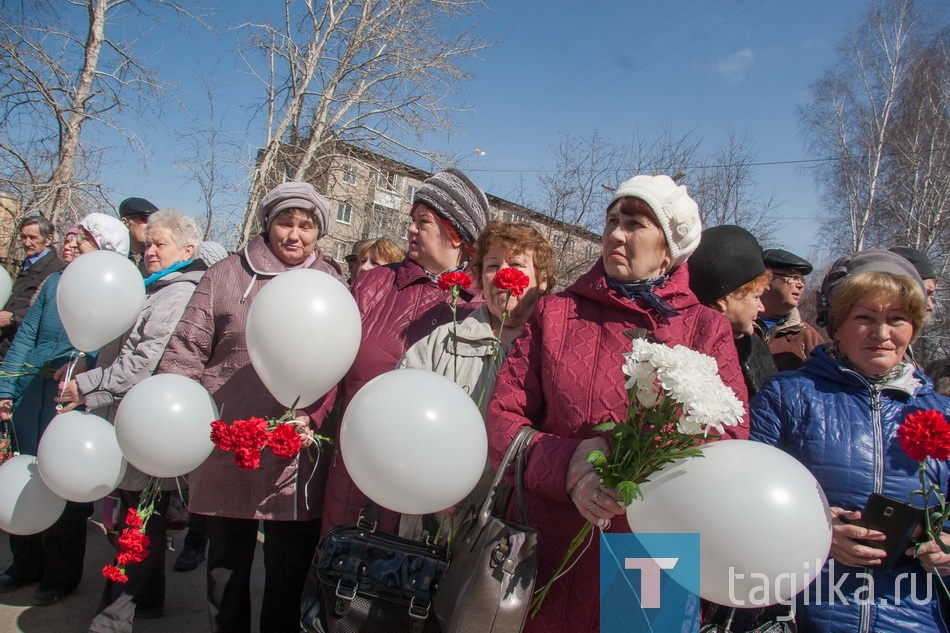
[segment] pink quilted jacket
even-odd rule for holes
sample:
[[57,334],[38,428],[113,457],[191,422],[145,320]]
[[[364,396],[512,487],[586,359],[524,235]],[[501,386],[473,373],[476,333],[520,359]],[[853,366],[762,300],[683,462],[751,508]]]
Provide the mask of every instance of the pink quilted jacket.
[[[542,298],[524,333],[516,342],[499,374],[487,418],[490,457],[496,468],[518,428],[529,424],[541,431],[527,448],[525,477],[529,525],[540,529],[538,587],[547,582],[571,541],[585,523],[564,489],[568,463],[579,442],[594,435],[592,427],[602,422],[624,420],[627,404],[621,355],[631,348],[628,332],[644,327],[655,341],[672,345],[681,344],[716,358],[722,379],[747,404],[747,393],[728,322],[722,315],[701,305],[689,289],[687,264],[677,268],[657,293],[680,313],[663,324],[641,299],[633,302],[608,289],[602,263],[598,263],[565,292]],[[595,632],[599,630],[599,540],[596,536],[575,567],[554,584],[540,613],[526,624],[525,632]],[[748,420],[729,430],[732,437],[747,438]],[[611,531],[630,532],[622,515],[613,521]]]
[[[372,379],[395,368],[408,347],[426,336],[437,327],[452,321],[449,294],[438,287],[414,261],[407,259],[400,263],[380,267],[360,275],[351,289],[360,310],[363,328],[361,345],[355,362],[341,383],[336,412],[342,412],[359,389]],[[322,527],[325,531],[337,525],[355,522],[367,499],[353,483],[346,469],[337,444],[327,483]],[[463,291],[459,298],[457,319],[461,321],[483,302],[481,292]],[[398,515],[383,510],[380,514],[380,528],[395,533]],[[330,419],[325,422],[317,420],[318,425],[328,432],[337,427],[340,419]]]

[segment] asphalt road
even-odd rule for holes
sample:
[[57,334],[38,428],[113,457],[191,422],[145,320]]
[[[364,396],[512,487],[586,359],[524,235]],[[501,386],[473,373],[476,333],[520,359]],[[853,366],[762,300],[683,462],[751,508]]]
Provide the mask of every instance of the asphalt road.
[[[14,592],[0,595],[0,633],[83,633],[87,631],[98,604],[105,581],[100,572],[103,566],[112,562],[115,552],[106,537],[101,522],[101,503],[97,503],[94,515],[87,523],[87,546],[83,579],[77,590],[59,603],[44,607],[33,607],[30,601],[37,585],[29,585]],[[134,633],[206,633],[210,630],[206,599],[205,564],[190,572],[175,572],[173,567],[178,551],[169,551],[167,557],[165,617],[149,621],[141,619],[134,621]],[[251,587],[254,629],[258,620],[260,598],[263,587],[263,555],[259,541]],[[9,542],[5,536],[0,536],[0,572],[6,569],[11,561]],[[172,541],[176,550],[182,546],[183,534],[177,534]]]

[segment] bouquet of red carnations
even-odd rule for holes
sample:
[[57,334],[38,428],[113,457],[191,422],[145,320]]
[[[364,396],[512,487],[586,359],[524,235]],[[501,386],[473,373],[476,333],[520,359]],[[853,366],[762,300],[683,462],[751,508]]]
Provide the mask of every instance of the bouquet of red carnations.
[[229,424],[220,419],[212,422],[211,439],[215,446],[224,451],[234,452],[236,465],[243,470],[252,470],[259,467],[263,449],[267,448],[277,457],[283,459],[291,459],[304,448],[315,444],[319,447],[324,442],[331,443],[330,439],[316,434],[304,425],[297,422],[289,412],[279,419],[254,417],[244,420],[236,420]]

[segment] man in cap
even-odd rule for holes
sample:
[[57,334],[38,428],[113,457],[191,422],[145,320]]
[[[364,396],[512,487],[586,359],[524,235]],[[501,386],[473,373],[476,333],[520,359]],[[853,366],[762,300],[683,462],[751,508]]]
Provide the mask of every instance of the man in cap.
[[144,267],[144,254],[146,246],[146,232],[148,217],[159,208],[146,199],[137,197],[131,197],[122,201],[119,206],[119,218],[129,230],[131,243],[131,252],[130,256],[138,265],[144,276],[147,276]]
[[935,302],[934,297],[937,289],[936,278],[936,274],[929,258],[925,253],[917,249],[908,247],[894,247],[889,250],[903,257],[913,265],[923,280],[926,289],[927,309],[928,312],[933,312],[935,308]]
[[768,344],[778,369],[782,371],[797,369],[814,348],[824,342],[823,337],[810,325],[802,320],[798,308],[805,285],[805,277],[812,272],[813,266],[806,260],[788,251],[781,249],[768,249],[763,252],[764,265],[772,271],[772,280],[768,289],[761,297],[763,310],[755,324],[756,333]]
[[22,220],[18,228],[19,240],[25,256],[19,273],[14,281],[10,297],[0,313],[0,360],[5,355],[17,330],[28,312],[34,296],[48,276],[63,269],[66,265],[51,246],[54,239],[54,227],[46,218],[39,215],[32,215]]

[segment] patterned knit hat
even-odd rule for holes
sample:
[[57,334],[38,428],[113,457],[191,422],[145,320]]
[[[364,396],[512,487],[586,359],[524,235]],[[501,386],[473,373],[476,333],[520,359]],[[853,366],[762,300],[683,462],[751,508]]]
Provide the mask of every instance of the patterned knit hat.
[[473,244],[487,224],[489,213],[489,205],[486,195],[464,174],[453,167],[427,178],[413,196],[412,204],[422,203],[448,222],[458,231],[459,235],[466,244]]
[[702,227],[697,203],[688,195],[686,186],[678,185],[669,176],[663,175],[656,176],[638,175],[621,184],[608,205],[608,210],[619,198],[632,197],[644,201],[653,211],[665,236],[672,257],[670,271],[684,263],[699,245]]

